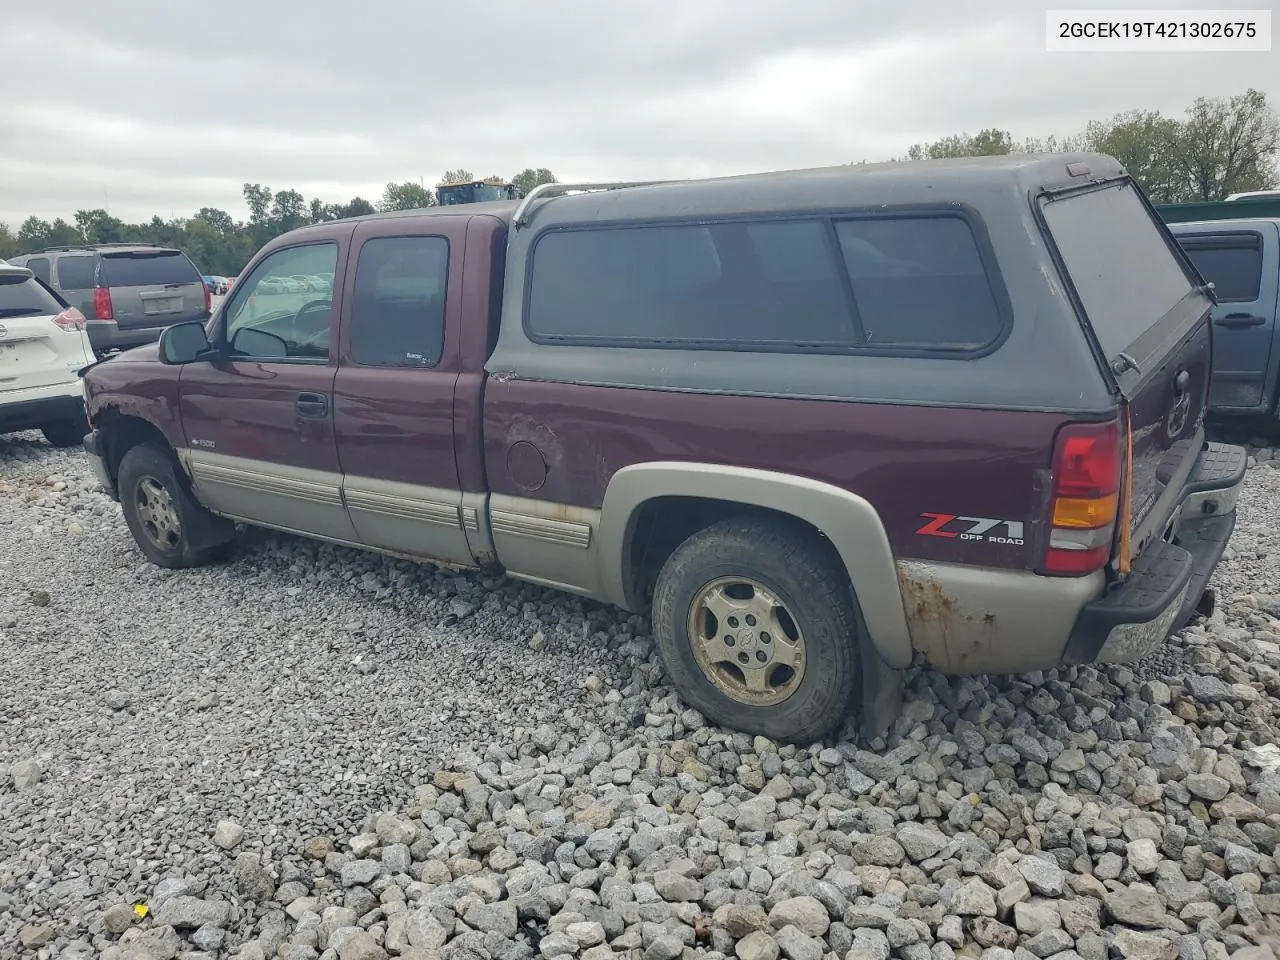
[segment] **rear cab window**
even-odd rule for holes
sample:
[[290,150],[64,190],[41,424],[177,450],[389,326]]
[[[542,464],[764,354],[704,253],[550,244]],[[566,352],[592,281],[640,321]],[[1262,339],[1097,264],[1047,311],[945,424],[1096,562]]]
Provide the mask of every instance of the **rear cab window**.
[[34,278],[0,271],[0,319],[31,316],[58,315],[64,308],[64,304],[57,297]]
[[1124,353],[1140,365],[1161,345],[1143,337],[1197,288],[1193,280],[1130,181],[1121,182],[1046,201],[1042,207],[1044,219],[1100,347],[1109,364]]
[[103,253],[101,285],[111,287],[126,287],[194,283],[202,283],[201,277],[194,265],[184,254],[175,250],[146,251]]
[[1008,323],[969,222],[959,216],[932,214],[851,219],[842,217],[558,229],[542,235],[535,242],[525,328],[534,341],[654,347],[693,345],[714,349],[972,353],[997,341]]

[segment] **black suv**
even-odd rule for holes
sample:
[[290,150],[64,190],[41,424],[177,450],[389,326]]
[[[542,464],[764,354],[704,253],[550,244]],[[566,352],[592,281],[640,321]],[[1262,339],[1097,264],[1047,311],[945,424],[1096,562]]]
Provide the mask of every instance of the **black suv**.
[[177,323],[210,317],[210,295],[195,264],[180,250],[154,245],[132,243],[49,247],[37,253],[11,258],[11,262],[28,268],[84,314],[91,343],[97,356],[156,341],[163,329]]

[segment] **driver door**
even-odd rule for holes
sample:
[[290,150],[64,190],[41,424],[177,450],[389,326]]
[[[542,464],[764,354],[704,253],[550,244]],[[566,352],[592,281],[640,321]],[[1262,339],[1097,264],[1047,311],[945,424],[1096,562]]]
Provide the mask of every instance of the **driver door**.
[[216,359],[184,365],[179,382],[181,419],[187,443],[184,457],[198,497],[214,511],[245,522],[348,543],[357,539],[343,503],[332,412],[336,357],[338,305],[352,225],[336,225],[312,232],[306,241],[270,247],[239,281],[215,318],[211,339],[220,353]]

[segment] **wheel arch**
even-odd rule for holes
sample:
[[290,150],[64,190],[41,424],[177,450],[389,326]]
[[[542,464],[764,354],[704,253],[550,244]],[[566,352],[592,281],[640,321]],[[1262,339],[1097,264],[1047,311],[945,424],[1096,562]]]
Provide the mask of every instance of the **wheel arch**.
[[185,474],[180,458],[170,440],[160,428],[148,419],[121,412],[118,408],[108,406],[99,411],[93,418],[93,425],[102,435],[104,442],[105,466],[113,484],[118,483],[120,464],[128,451],[139,444],[150,442],[171,454],[179,465],[181,473]]
[[646,503],[669,497],[692,498],[759,509],[805,522],[830,542],[843,564],[868,633],[868,640],[889,668],[905,668],[912,660],[912,645],[891,546],[877,511],[866,499],[828,483],[780,472],[693,462],[651,462],[618,469],[607,486],[601,510],[598,543],[604,599],[631,611],[643,608],[632,563],[632,542]]

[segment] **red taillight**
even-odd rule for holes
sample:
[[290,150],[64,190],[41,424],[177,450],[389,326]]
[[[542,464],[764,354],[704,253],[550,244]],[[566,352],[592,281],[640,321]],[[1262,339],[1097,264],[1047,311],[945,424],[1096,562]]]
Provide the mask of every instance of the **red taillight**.
[[1053,497],[1050,512],[1049,542],[1044,557],[1044,573],[1077,576],[1091,573],[1103,567],[1110,557],[1119,507],[1123,454],[1121,430],[1116,420],[1100,424],[1072,424],[1061,429],[1056,442],[1052,467]]
[[211,311],[211,294],[210,287],[202,281],[202,286],[204,294],[204,306],[206,311]]
[[85,329],[86,319],[76,307],[72,306],[61,312],[53,318],[53,322],[60,328],[69,332],[81,331]]
[[97,319],[102,320],[109,320],[114,319],[113,307],[109,288],[99,287],[94,289],[94,309]]

